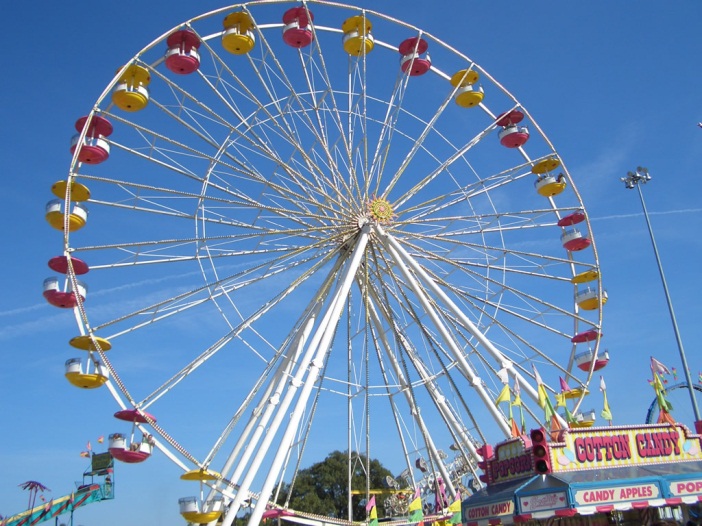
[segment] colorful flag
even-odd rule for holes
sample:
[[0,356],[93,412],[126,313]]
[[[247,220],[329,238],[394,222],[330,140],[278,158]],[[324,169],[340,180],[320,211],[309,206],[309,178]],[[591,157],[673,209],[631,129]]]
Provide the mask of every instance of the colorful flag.
[[91,443],[89,440],[86,447],[88,451],[91,451],[92,450]]
[[606,392],[606,390],[603,394],[603,409],[601,413],[602,418],[606,420],[611,422],[613,420],[610,408],[608,402]]
[[90,453],[87,451],[82,451],[81,453],[80,451],[80,456],[85,458],[89,458],[90,457]]
[[600,378],[600,389],[603,394],[603,409],[601,413],[601,417],[611,423],[612,417],[611,411],[608,403],[606,389],[606,384],[602,375]]
[[410,513],[414,512],[418,510],[422,511],[422,502],[421,497],[417,496],[413,500],[409,505],[408,510]]
[[521,390],[519,382],[519,377],[515,377],[514,388],[515,399],[511,405],[519,407],[521,424],[521,434],[526,433],[526,425],[523,406],[521,398]]
[[512,403],[513,406],[522,406],[520,386],[518,377],[515,377],[514,385],[514,389],[515,398],[513,402]]
[[378,520],[375,495],[373,495],[368,501],[366,505],[366,510],[368,514],[369,526],[377,526]]
[[651,369],[654,374],[656,373],[661,374],[671,374],[669,369],[663,364],[655,359],[656,358],[651,357]]
[[100,444],[104,443],[104,436],[100,435],[102,436],[98,437],[97,442]]
[[532,362],[532,366],[534,373],[534,377],[537,384],[538,401],[539,405],[542,409],[546,410],[546,404],[548,399],[548,395],[546,391],[542,380],[534,364]]
[[496,406],[503,402],[511,402],[511,395],[509,387],[509,385],[505,385],[497,398],[494,402]]
[[561,377],[559,377],[561,392],[565,392],[570,391],[570,388],[565,380]]
[[669,401],[666,398],[664,393],[665,389],[658,374],[654,372],[654,378],[653,385],[657,398],[659,407],[661,411],[670,412],[673,408]]
[[448,511],[453,513],[450,519],[450,524],[455,525],[462,523],[461,500],[458,494],[455,501],[449,506]]
[[423,512],[422,503],[421,497],[416,497],[410,504],[408,510],[410,512],[409,521],[411,523],[423,523],[424,516]]

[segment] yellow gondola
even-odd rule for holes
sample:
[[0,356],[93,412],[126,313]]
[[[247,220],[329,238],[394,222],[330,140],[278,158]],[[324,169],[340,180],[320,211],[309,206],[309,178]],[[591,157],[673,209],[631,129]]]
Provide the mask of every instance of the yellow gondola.
[[357,56],[370,53],[374,47],[374,40],[371,34],[372,24],[365,16],[359,15],[348,18],[342,23],[342,30],[344,34],[343,39],[343,46],[345,51],[350,55]]
[[251,17],[248,13],[241,11],[237,11],[226,16],[223,21],[224,32],[221,39],[222,47],[228,52],[237,55],[241,55],[249,53],[255,46],[254,24]]
[[80,358],[73,358],[66,361],[66,369],[65,376],[70,383],[77,387],[85,389],[92,389],[100,387],[106,383],[108,379],[108,370],[101,364],[96,364],[94,372],[83,371],[82,362]]
[[112,102],[119,108],[124,111],[133,112],[141,110],[148,104],[149,98],[149,92],[147,87],[151,79],[149,72],[146,68],[135,64],[130,64],[123,72],[118,83],[112,93]]
[[458,106],[467,108],[476,106],[481,103],[484,97],[484,93],[482,87],[473,85],[479,80],[479,75],[476,71],[468,69],[464,69],[455,73],[450,80],[451,85],[458,89],[456,91],[455,101]]

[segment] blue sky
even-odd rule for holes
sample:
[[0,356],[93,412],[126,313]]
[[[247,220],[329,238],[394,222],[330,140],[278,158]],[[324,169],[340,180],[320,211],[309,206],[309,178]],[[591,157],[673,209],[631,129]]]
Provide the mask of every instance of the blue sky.
[[[702,336],[702,326],[698,323],[702,216],[700,167],[702,163],[702,120],[699,25],[702,4],[682,1],[673,9],[658,2],[464,2],[456,0],[441,3],[387,1],[358,3],[414,24],[464,52],[497,79],[530,111],[564,160],[580,191],[592,223],[609,300],[604,310],[603,343],[613,358],[605,373],[615,424],[641,423],[654,394],[648,384],[650,355],[680,371],[678,352],[657,268],[636,192],[625,190],[619,179],[639,164],[647,167],[654,179],[643,189],[694,379],[702,366],[696,343]],[[2,196],[9,217],[5,233],[6,301],[0,312],[0,339],[5,365],[0,371],[0,408],[6,430],[0,441],[0,515],[22,511],[27,497],[16,485],[30,479],[42,481],[56,497],[69,492],[86,465],[78,455],[88,441],[116,430],[107,395],[97,397],[71,388],[62,377],[67,341],[73,334],[70,316],[59,316],[41,297],[41,281],[51,274],[45,262],[61,248],[43,218],[52,183],[65,177],[69,164],[68,144],[76,118],[86,113],[111,79],[116,69],[145,45],[188,18],[225,5],[213,2],[127,1],[111,6],[81,1],[48,8],[18,2],[6,10],[6,78],[2,88],[2,138],[6,186]],[[129,521],[163,524],[180,521],[176,499],[189,493],[177,479],[179,472],[159,454],[145,465],[117,467],[117,500],[82,509],[75,524],[112,526]],[[674,403],[681,421],[692,426],[688,399],[676,395]]]

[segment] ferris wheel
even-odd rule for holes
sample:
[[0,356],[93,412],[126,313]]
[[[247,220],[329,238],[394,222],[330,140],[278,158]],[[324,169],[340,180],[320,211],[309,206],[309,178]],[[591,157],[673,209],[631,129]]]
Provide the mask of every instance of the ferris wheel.
[[471,58],[419,28],[374,11],[331,2],[310,0],[300,3],[254,1],[203,14],[157,38],[124,63],[91,108],[76,121],[68,177],[54,184],[45,217],[63,236],[63,250],[48,262],[56,274],[44,282],[44,295],[51,304],[74,313],[78,331],[69,345],[84,352],[66,363],[66,378],[77,387],[107,389],[117,402],[122,429],[111,437],[110,450],[119,461],[145,462],[156,447],[184,469],[183,479],[200,481],[201,495],[181,500],[182,515],[193,524],[222,520],[228,526],[243,506],[251,506],[251,525],[268,512],[280,482],[293,480],[295,471],[335,449],[377,458],[409,485],[429,489],[440,478],[451,496],[466,477],[477,479],[478,448],[511,435],[510,411],[494,401],[507,384],[520,399],[528,427],[543,425],[536,381],[557,385],[560,377],[584,396],[594,371],[607,363],[599,349],[605,294],[587,212],[563,160],[524,106]]

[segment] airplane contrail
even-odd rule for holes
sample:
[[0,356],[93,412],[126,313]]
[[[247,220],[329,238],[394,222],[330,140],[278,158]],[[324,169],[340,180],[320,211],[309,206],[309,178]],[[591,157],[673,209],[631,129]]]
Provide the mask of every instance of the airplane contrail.
[[[648,216],[666,215],[683,214],[694,213],[698,213],[702,212],[702,208],[695,209],[687,209],[673,210],[657,212],[649,212]],[[643,217],[643,212],[638,213],[614,215],[594,217],[590,217],[590,222],[605,220],[639,217]]]

